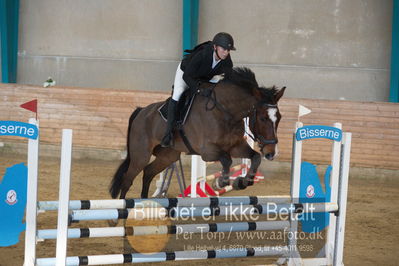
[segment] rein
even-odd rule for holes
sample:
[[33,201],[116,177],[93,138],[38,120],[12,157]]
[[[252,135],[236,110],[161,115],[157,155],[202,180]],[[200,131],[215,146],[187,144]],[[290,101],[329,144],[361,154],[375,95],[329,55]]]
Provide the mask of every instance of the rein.
[[[208,100],[205,107],[206,111],[210,111],[214,109],[215,107],[219,109],[224,115],[226,120],[232,120],[234,117],[227,109],[224,105],[218,102],[216,96],[216,91],[213,89],[217,86],[216,85],[215,83],[214,86],[207,90],[209,90],[211,91],[210,95],[209,93],[205,93],[202,95],[208,99]],[[213,104],[213,106],[212,107],[208,107],[211,100]]]
[[[268,140],[263,136],[257,133],[255,129],[255,125],[257,120],[257,113],[256,109],[258,106],[270,108],[277,108],[277,104],[260,103],[256,106],[253,106],[248,112],[248,117],[253,113],[252,119],[249,119],[250,127],[254,129],[253,134],[249,134],[244,127],[244,132],[254,141],[259,143],[264,146],[265,145],[270,145],[278,143],[277,139],[272,139]],[[216,83],[212,88],[208,89],[212,93],[207,92],[202,94],[202,96],[206,97],[208,100],[205,107],[206,111],[210,111],[216,108],[220,110],[224,115],[227,120],[232,120],[234,117],[227,109],[225,106],[217,101],[216,93],[214,89],[216,85]],[[213,102],[213,107],[209,107],[209,102]]]

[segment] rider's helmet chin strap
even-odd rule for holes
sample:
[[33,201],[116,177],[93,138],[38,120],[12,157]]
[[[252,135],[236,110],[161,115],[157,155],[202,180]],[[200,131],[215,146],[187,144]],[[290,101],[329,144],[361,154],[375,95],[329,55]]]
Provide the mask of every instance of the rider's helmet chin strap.
[[218,53],[216,46],[215,45],[214,49],[216,56],[217,54],[218,60],[222,60]]

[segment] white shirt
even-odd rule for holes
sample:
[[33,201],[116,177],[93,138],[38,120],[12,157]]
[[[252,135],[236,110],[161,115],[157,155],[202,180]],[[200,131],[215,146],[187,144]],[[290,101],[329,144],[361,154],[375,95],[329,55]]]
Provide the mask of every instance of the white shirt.
[[221,59],[217,60],[215,58],[215,50],[213,53],[213,56],[212,69],[216,67],[215,66],[221,61]]

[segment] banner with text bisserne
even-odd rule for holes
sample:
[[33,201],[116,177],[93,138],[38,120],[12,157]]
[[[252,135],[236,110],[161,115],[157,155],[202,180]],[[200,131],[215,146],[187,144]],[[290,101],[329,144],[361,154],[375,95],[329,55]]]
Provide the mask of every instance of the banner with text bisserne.
[[342,137],[342,130],[338,128],[334,127],[319,125],[308,125],[310,126],[305,126],[297,129],[296,136],[296,140],[299,141],[309,139],[319,138],[323,138],[332,140],[337,141],[341,141]]
[[0,121],[0,135],[17,136],[23,137],[36,140],[38,136],[38,130],[37,126],[32,124],[16,121]]

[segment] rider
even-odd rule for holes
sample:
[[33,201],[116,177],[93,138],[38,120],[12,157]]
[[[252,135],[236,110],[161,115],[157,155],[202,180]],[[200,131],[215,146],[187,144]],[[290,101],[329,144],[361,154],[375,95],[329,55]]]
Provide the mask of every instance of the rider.
[[237,50],[234,46],[234,41],[231,35],[224,32],[220,32],[215,35],[212,41],[205,42],[196,46],[194,49],[185,51],[190,53],[185,55],[178,67],[175,76],[173,93],[168,105],[168,115],[167,128],[164,136],[161,142],[162,147],[169,147],[173,145],[173,128],[175,120],[176,110],[177,104],[183,92],[188,88],[193,91],[196,91],[200,81],[204,80],[209,81],[216,75],[220,75],[232,69],[233,65],[230,55],[230,50]]

